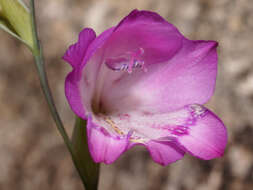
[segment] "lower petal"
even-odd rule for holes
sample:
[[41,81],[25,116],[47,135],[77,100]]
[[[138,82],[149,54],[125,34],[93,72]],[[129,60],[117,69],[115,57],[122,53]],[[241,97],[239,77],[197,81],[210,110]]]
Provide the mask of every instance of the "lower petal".
[[183,158],[184,154],[184,151],[179,148],[178,147],[178,146],[171,142],[159,142],[151,140],[146,145],[147,149],[148,149],[153,160],[158,163],[164,166],[177,161]]
[[88,120],[87,126],[88,142],[89,150],[91,155],[93,159],[96,163],[103,162],[106,164],[110,164],[114,162],[122,153],[126,151],[128,145],[129,139],[127,136],[123,137],[116,137],[111,135],[103,128],[97,125],[93,122],[91,117],[89,117]]
[[88,132],[89,148],[92,156],[95,162],[103,162],[108,164],[113,162],[125,151],[135,145],[143,145],[148,149],[153,160],[163,166],[181,159],[184,155],[185,151],[199,158],[207,160],[222,156],[224,152],[227,142],[227,132],[225,127],[221,120],[210,111],[203,106],[196,104],[191,104],[173,112],[160,114],[144,113],[134,113],[110,115],[97,115],[93,117],[93,122],[89,117],[87,126]]
[[[180,109],[172,112],[158,114],[134,112],[126,114],[122,114],[112,115],[106,119],[110,121],[110,125],[107,125],[107,129],[113,133],[122,134],[126,135],[131,130],[130,143],[129,147],[132,147],[135,143],[147,146],[154,160],[159,163],[166,165],[168,163],[173,162],[181,158],[179,149],[183,150],[183,152],[187,152],[199,158],[207,160],[222,156],[224,152],[227,142],[227,132],[225,127],[221,120],[205,107],[197,104],[190,104],[192,105],[187,105]],[[105,126],[106,122],[101,126]]]
[[210,111],[208,109],[207,111],[203,117],[199,118],[196,119],[194,126],[191,127],[188,135],[179,136],[178,139],[179,144],[181,145],[183,149],[184,149],[191,154],[201,159],[208,160],[215,158],[220,157],[223,155],[227,142],[227,132],[225,127],[222,121],[215,115]]

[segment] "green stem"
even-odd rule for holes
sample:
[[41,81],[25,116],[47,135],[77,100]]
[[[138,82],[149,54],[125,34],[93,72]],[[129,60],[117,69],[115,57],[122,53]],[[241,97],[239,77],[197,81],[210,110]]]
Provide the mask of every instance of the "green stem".
[[[80,177],[82,180],[84,187],[86,187],[86,190],[96,190],[97,188],[97,180],[95,185],[90,185],[89,178],[87,178],[84,174],[82,167],[85,167],[86,163],[84,164],[83,162],[80,166],[80,159],[78,156],[77,151],[74,151],[71,141],[66,132],[60,117],[57,111],[49,86],[47,79],[47,75],[46,75],[44,63],[42,50],[38,39],[36,24],[35,15],[34,0],[30,0],[31,7],[32,27],[33,37],[34,43],[34,47],[32,48],[32,52],[34,57],[42,89],[50,110],[52,116],[56,124],[57,128],[65,143],[69,152],[70,152],[74,165],[78,172]],[[95,184],[95,182],[92,182],[92,184]]]
[[87,142],[86,125],[86,121],[82,119],[77,117],[76,120],[75,127],[73,132],[72,141],[74,153],[77,155],[77,160],[79,167],[80,165],[81,174],[85,176],[86,182],[85,180],[86,188],[88,190],[97,190],[99,177],[99,164],[95,163],[94,162],[91,157],[89,151]]

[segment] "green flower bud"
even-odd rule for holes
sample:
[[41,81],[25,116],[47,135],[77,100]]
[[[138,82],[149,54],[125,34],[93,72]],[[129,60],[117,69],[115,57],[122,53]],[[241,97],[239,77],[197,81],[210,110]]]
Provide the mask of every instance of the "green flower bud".
[[15,37],[23,42],[31,48],[33,48],[34,44],[32,32],[32,25],[30,12],[29,10],[21,0],[0,0],[0,28],[4,30]]

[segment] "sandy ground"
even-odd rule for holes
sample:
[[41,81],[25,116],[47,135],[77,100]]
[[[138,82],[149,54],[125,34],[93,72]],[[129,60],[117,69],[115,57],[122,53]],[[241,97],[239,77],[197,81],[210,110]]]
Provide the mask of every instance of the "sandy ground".
[[[125,1],[113,0],[104,1],[94,0],[44,0],[37,3],[37,12],[40,38],[44,49],[47,70],[51,87],[58,107],[70,135],[75,118],[66,101],[64,93],[64,78],[71,68],[60,59],[67,47],[77,39],[78,32],[84,27],[93,27],[98,34],[107,28],[118,23],[121,18],[135,8],[153,10],[157,12],[179,28],[181,32],[189,38],[196,39],[215,40],[219,42],[219,71],[216,91],[208,106],[221,117],[228,128],[229,136],[229,145],[223,158],[210,161],[202,161],[187,155],[183,160],[163,168],[152,161],[143,147],[137,147],[126,153],[114,165],[102,165],[100,185],[101,190],[234,190],[253,190],[253,42],[253,0],[129,0]],[[70,157],[63,143],[48,112],[48,109],[42,95],[30,52],[25,47],[5,33],[0,30],[0,171],[0,190],[59,190],[83,189]]]

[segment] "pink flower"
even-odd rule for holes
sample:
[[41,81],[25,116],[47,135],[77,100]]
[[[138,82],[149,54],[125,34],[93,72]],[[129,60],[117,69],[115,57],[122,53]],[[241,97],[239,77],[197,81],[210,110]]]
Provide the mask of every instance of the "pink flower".
[[154,12],[134,10],[115,27],[109,28],[97,37],[92,29],[86,28],[80,33],[78,42],[69,47],[63,58],[70,63],[74,70],[66,77],[65,90],[67,99],[73,111],[80,117],[87,120],[87,129],[89,150],[95,162],[102,162],[109,164],[113,162],[124,152],[135,145],[144,145],[148,150],[153,160],[159,164],[166,165],[182,158],[186,152],[201,159],[207,160],[222,156],[227,142],[227,134],[225,126],[219,118],[202,105],[207,102],[214,92],[217,70],[217,41],[194,41],[186,39],[176,28]]

